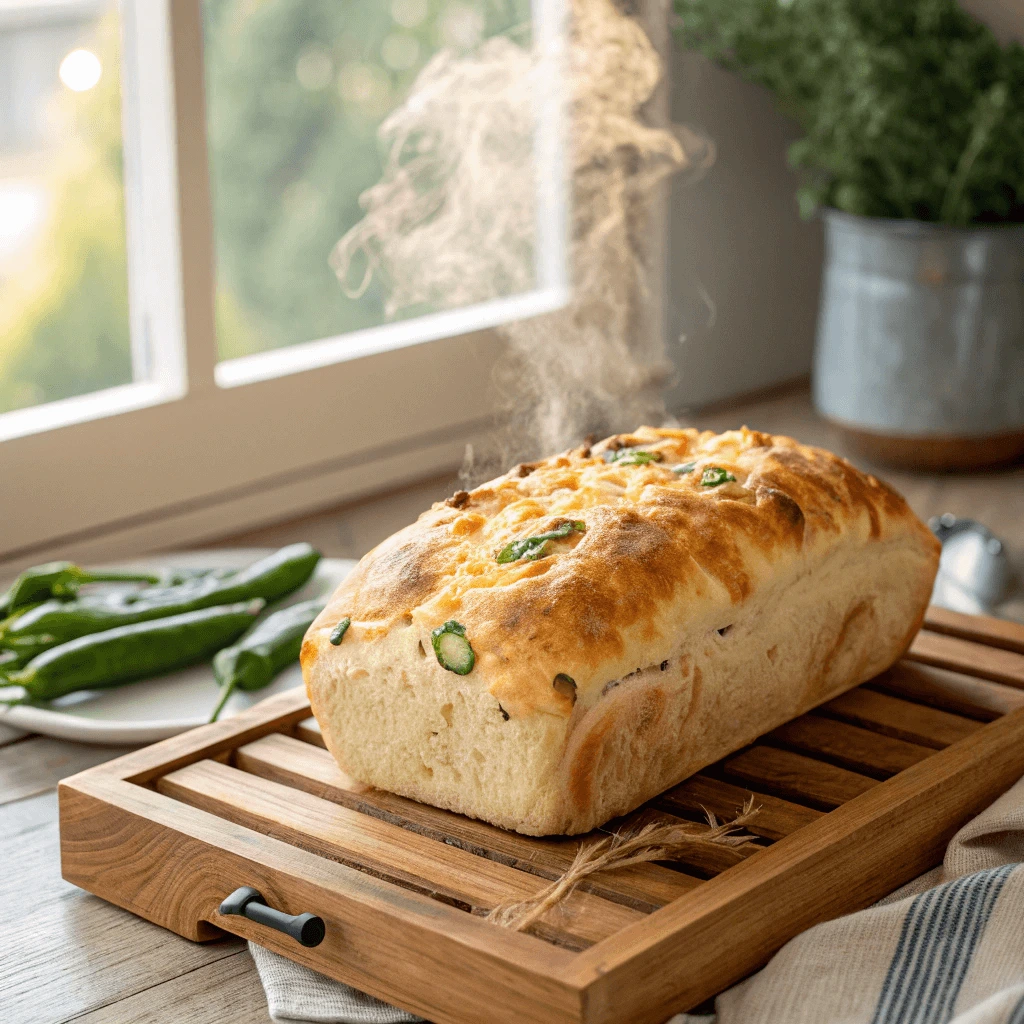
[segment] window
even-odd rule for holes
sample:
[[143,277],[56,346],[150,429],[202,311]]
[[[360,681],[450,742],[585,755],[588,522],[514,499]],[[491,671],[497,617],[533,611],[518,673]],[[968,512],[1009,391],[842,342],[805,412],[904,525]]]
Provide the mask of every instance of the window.
[[[0,566],[67,551],[86,559],[129,547],[140,549],[214,536],[449,468],[488,416],[487,384],[498,341],[485,328],[564,303],[564,217],[558,195],[561,169],[558,145],[540,144],[530,173],[536,176],[536,248],[532,278],[484,302],[388,310],[379,286],[342,290],[327,262],[330,252],[359,216],[359,194],[378,180],[383,164],[377,129],[440,47],[468,47],[487,34],[509,30],[545,54],[555,83],[561,0],[316,0],[123,0],[0,0],[0,210],[18,211],[0,221],[0,522]],[[554,87],[539,101],[537,138],[550,140],[558,108]],[[452,367],[458,367],[459,393],[452,395]]]
[[[494,299],[517,299],[514,304],[491,303],[488,309],[445,316],[428,300],[390,312],[379,276],[365,277],[365,261],[353,260],[342,289],[325,256],[361,217],[360,195],[381,180],[385,158],[378,131],[440,48],[456,53],[470,51],[485,39],[504,32],[528,46],[532,29],[527,0],[402,0],[344,5],[328,0],[290,0],[240,8],[236,0],[206,0],[203,5],[208,132],[217,281],[217,380],[223,384],[239,383],[295,363],[295,359],[224,361],[319,339],[336,338],[338,343],[306,353],[306,358],[332,359],[500,322],[509,314],[528,315],[531,308],[551,308],[560,298],[555,281],[512,282]],[[396,329],[395,318],[415,322]]]

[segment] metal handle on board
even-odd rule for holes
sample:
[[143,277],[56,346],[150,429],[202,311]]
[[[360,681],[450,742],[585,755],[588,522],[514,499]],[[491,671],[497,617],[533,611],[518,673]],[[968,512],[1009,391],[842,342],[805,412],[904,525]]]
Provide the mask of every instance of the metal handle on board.
[[223,915],[238,915],[287,934],[306,947],[318,946],[324,939],[326,930],[323,919],[313,914],[288,915],[267,905],[259,891],[252,887],[244,886],[237,889],[222,901],[218,912]]

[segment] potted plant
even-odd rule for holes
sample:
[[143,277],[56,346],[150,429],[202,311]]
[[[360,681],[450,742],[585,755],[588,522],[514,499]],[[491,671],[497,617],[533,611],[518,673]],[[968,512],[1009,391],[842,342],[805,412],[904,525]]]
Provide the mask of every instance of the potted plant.
[[781,110],[796,119],[804,135],[790,148],[790,162],[801,173],[798,202],[805,217],[821,211],[827,232],[815,361],[814,398],[819,411],[843,429],[854,448],[878,460],[925,468],[965,468],[1011,461],[1024,453],[1024,48],[1017,44],[1001,47],[989,30],[946,0],[675,0],[682,42],[773,92]]

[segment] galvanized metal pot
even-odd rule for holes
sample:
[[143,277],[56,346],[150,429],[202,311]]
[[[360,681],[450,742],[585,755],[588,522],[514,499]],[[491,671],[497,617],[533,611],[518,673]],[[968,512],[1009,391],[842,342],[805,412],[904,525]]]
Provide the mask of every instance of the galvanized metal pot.
[[974,468],[1013,460],[1024,454],[1024,225],[956,229],[924,222],[862,218],[831,210],[825,212],[826,249],[812,391],[818,411],[842,428],[852,446],[875,460],[911,467],[935,469]]

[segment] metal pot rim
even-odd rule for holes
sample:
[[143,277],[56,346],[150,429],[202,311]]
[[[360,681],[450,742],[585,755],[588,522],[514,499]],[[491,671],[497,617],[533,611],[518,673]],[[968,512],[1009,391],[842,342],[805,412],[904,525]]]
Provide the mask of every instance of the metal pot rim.
[[914,236],[946,234],[963,238],[972,234],[1011,235],[1017,233],[1024,235],[1024,222],[1012,222],[970,225],[961,227],[910,218],[894,218],[872,217],[854,214],[832,207],[822,207],[819,212],[823,220],[848,224],[862,229],[875,229],[886,234],[899,234]]

